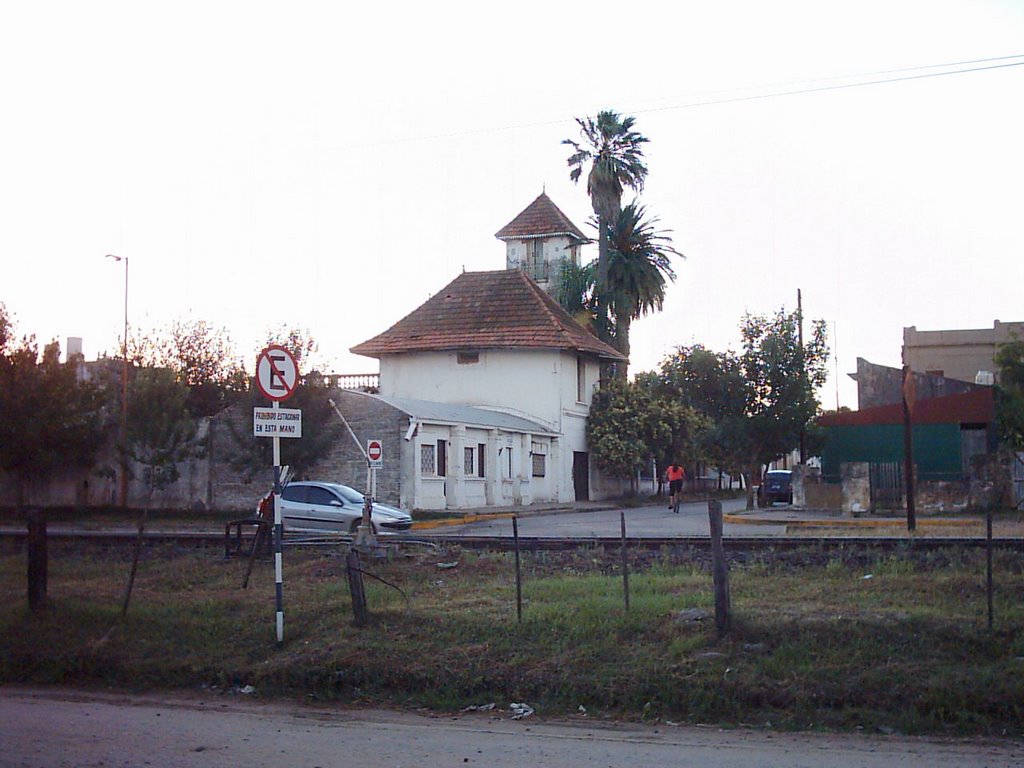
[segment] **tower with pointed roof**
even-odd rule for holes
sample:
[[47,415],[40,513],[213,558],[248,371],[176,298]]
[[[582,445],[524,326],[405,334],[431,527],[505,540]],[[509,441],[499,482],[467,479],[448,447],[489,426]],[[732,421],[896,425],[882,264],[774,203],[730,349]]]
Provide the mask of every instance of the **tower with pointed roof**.
[[522,270],[549,293],[553,293],[558,283],[558,267],[564,261],[569,260],[578,266],[580,262],[580,247],[589,241],[578,228],[554,203],[543,191],[530,205],[496,233],[495,237],[506,244],[506,268]]

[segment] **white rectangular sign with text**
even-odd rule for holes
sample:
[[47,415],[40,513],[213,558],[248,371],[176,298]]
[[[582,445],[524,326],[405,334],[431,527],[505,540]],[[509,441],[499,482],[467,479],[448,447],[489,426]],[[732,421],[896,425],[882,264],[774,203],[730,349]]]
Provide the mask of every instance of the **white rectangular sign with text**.
[[254,436],[261,437],[302,438],[302,428],[301,409],[277,409],[256,407],[254,411]]

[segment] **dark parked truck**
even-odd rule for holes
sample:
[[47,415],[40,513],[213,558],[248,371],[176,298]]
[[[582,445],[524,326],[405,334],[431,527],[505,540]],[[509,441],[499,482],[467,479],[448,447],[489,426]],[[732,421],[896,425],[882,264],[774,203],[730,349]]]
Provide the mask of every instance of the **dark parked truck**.
[[758,492],[759,506],[770,506],[776,502],[783,502],[791,505],[793,498],[792,489],[792,472],[788,470],[772,470],[765,473]]

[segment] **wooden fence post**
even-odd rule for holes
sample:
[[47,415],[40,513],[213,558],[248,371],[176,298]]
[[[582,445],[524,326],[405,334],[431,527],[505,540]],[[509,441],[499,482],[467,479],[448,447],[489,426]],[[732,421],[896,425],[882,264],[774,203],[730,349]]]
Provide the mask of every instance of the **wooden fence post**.
[[32,611],[39,611],[45,608],[47,599],[47,581],[48,565],[46,519],[44,510],[32,509],[28,513],[27,549],[28,563],[27,567],[28,599],[29,606]]
[[626,532],[625,515],[623,510],[620,514],[621,540],[621,552],[624,592],[625,610],[629,611],[630,605],[630,601],[628,571],[627,543]]
[[994,623],[993,596],[993,543],[992,539],[993,533],[991,507],[986,511],[986,550],[987,576],[986,580],[988,629],[992,631]]
[[517,608],[517,618],[519,624],[522,620],[522,601],[521,578],[520,553],[518,530],[518,517],[514,515],[512,519],[513,525],[514,548],[515,554],[516,594]]
[[367,623],[368,613],[366,598],[362,576],[361,562],[358,551],[354,548],[349,550],[346,560],[346,567],[351,597],[354,622],[355,626],[362,627]]
[[709,500],[708,507],[712,553],[712,564],[714,591],[715,615],[715,622],[719,638],[723,637],[729,629],[731,611],[728,578],[728,568],[722,543],[723,523],[721,502]]

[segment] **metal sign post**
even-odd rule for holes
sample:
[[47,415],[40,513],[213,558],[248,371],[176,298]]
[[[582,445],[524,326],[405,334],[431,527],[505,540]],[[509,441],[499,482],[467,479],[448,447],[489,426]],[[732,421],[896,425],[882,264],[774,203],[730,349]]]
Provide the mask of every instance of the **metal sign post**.
[[371,517],[373,500],[376,490],[376,468],[382,464],[382,445],[380,440],[369,440],[366,448],[359,440],[335,402],[329,398],[329,403],[346,428],[353,441],[367,461],[367,480],[362,519],[353,545],[360,548],[371,549],[376,546],[376,538],[373,531]]
[[[287,349],[278,345],[271,345],[262,351],[258,357],[256,367],[256,383],[261,392],[272,401],[272,419],[260,419],[260,413],[254,412],[254,433],[258,436],[269,436],[273,438],[274,518],[274,533],[276,632],[277,646],[282,648],[284,636],[283,586],[283,525],[281,507],[281,475],[280,436],[301,437],[301,411],[299,411],[298,432],[281,432],[277,427],[284,412],[280,408],[279,403],[293,394],[298,383],[298,367],[294,357]],[[272,423],[276,428],[263,430],[264,425]]]

